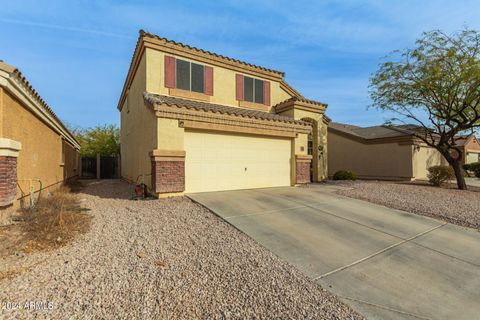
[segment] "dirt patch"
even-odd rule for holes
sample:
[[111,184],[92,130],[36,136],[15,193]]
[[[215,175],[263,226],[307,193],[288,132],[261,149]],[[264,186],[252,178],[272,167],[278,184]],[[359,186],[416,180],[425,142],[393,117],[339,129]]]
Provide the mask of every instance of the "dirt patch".
[[10,225],[0,227],[0,257],[4,258],[11,256],[19,255],[19,253],[29,253],[41,250],[51,250],[62,246],[70,242],[74,237],[87,231],[90,225],[91,216],[85,213],[85,209],[80,204],[79,197],[72,190],[80,190],[80,185],[76,182],[72,182],[56,190],[48,197],[43,197],[34,209],[21,209],[12,218],[14,223]]

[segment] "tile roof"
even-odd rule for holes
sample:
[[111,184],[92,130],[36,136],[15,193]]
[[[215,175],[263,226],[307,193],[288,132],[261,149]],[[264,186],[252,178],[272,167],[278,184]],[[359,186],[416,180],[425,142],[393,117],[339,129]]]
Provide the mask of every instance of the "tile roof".
[[154,38],[174,45],[178,45],[187,49],[193,50],[202,53],[214,56],[223,59],[230,61],[239,63],[255,68],[262,70],[279,74],[283,76],[286,74],[281,71],[276,70],[267,68],[236,59],[201,49],[179,42],[165,38],[141,29],[139,32],[139,36],[142,37],[144,36]]
[[301,97],[300,97],[295,96],[281,102],[274,106],[275,107],[290,102],[297,102],[295,101],[302,102],[312,104],[314,105],[326,107],[328,105],[325,103],[309,99],[304,98],[303,96]]
[[460,136],[457,137],[455,141],[455,145],[458,146],[465,146],[470,140],[471,139],[475,138],[476,140],[476,137],[474,133],[472,133],[472,134]]
[[74,136],[62,122],[51,108],[33,87],[20,71],[19,69],[11,65],[6,63],[2,60],[0,60],[0,70],[3,70],[9,74],[13,75],[21,82],[48,114],[50,114],[57,123],[69,134],[71,139],[79,145],[78,140]]
[[383,125],[379,126],[364,127],[366,128],[357,126],[339,123],[332,122],[329,126],[330,128],[346,133],[365,139],[377,139],[382,138],[401,137],[412,136],[415,134],[413,130],[419,127],[412,125],[390,126]]
[[152,104],[165,104],[169,106],[185,107],[186,108],[209,112],[252,118],[264,120],[277,121],[301,125],[310,125],[307,122],[293,119],[293,118],[272,113],[235,107],[203,102],[156,94],[145,92],[144,97],[145,102]]

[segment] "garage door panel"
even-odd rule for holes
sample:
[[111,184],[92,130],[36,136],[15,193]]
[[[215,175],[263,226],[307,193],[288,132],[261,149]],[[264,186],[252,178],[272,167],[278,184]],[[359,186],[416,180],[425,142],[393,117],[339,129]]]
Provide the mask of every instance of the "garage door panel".
[[199,131],[185,131],[186,171],[186,192],[200,192],[282,186],[290,186],[290,156],[291,140],[266,137],[210,133]]

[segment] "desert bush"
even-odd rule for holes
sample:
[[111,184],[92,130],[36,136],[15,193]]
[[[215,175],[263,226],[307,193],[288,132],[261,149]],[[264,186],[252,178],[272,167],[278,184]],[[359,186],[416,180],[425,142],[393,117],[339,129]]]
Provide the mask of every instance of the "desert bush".
[[463,169],[467,171],[471,171],[474,172],[478,169],[480,169],[480,162],[473,162],[475,163],[471,163],[463,165]]
[[441,186],[443,185],[450,180],[456,179],[455,178],[455,174],[453,168],[449,166],[445,166],[439,165],[437,166],[433,166],[428,168],[428,172],[427,176],[429,180],[430,183],[435,186]]
[[351,171],[345,170],[341,170],[336,172],[335,173],[333,176],[333,180],[356,180],[356,174]]
[[79,196],[72,192],[72,188],[69,184],[68,186],[63,186],[54,191],[50,196],[42,198],[38,204],[34,209],[22,209],[18,218],[22,223],[18,224],[22,229],[24,236],[23,241],[25,244],[23,249],[26,251],[47,250],[62,246],[69,242],[78,234],[82,234],[88,231],[92,216],[84,213],[85,209],[80,205]]
[[465,172],[465,176],[469,176],[468,177],[472,176],[472,172],[475,176],[477,170],[480,170],[480,162],[476,162],[472,163],[466,164],[462,166]]
[[478,168],[474,171],[476,177],[479,178],[480,178],[480,167]]

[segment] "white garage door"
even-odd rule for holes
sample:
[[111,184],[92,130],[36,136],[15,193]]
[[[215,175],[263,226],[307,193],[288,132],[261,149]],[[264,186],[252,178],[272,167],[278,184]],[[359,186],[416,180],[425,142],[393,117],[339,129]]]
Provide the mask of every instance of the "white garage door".
[[189,131],[185,130],[185,149],[186,153],[185,174],[186,193],[201,192],[281,186],[290,186],[290,172],[291,140],[287,139],[228,134],[209,133],[198,131]]
[[471,152],[467,153],[466,163],[471,163],[478,162],[480,158],[479,153],[476,153]]

